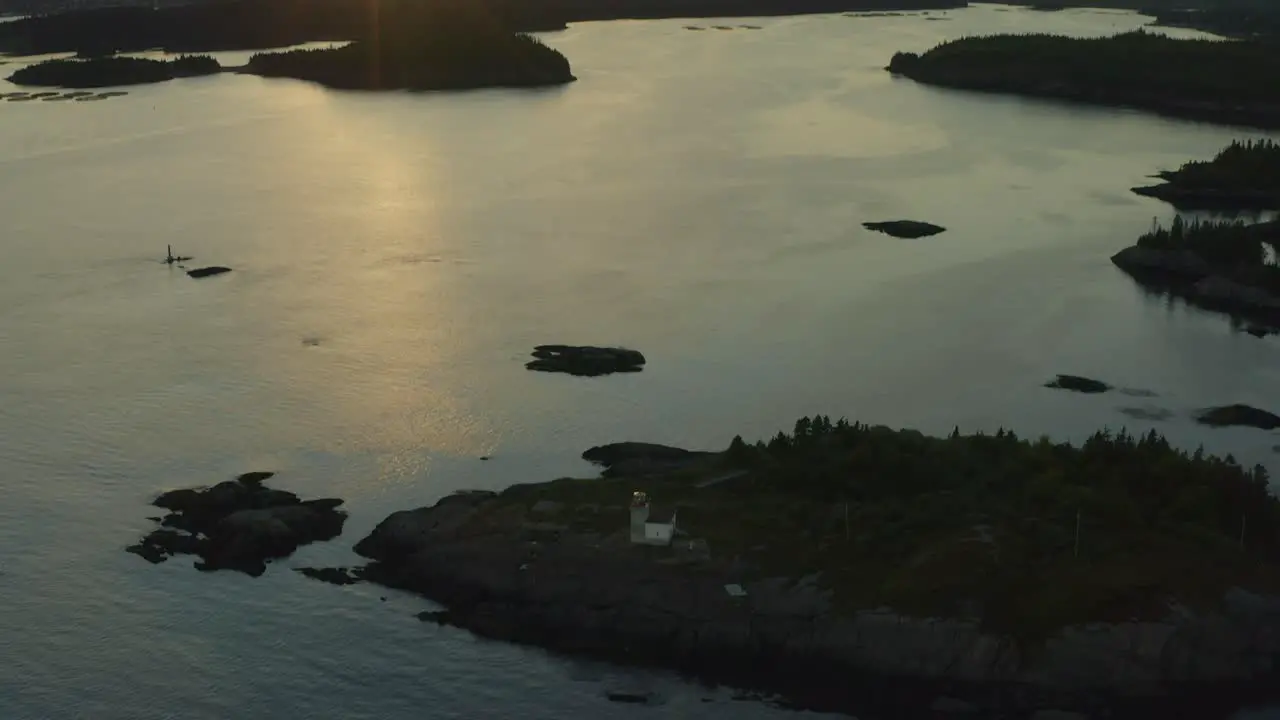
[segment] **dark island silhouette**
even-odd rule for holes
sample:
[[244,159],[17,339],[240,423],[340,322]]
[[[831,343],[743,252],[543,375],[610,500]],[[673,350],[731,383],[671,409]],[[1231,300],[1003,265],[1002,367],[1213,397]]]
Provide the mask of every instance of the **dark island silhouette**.
[[1182,298],[1192,305],[1262,324],[1264,328],[1280,326],[1280,269],[1275,260],[1275,248],[1280,242],[1280,221],[1249,224],[1239,220],[1188,221],[1177,216],[1168,228],[1156,226],[1139,238],[1136,244],[1122,250],[1111,258],[1113,263],[1145,287]]
[[[159,49],[174,53],[281,48],[316,41],[376,41],[387,26],[385,13],[396,4],[363,0],[224,0],[157,7],[108,7],[39,14],[0,24],[0,54],[31,55],[68,52],[98,55]],[[633,18],[759,16],[895,9],[940,9],[965,7],[965,0],[494,0],[464,3],[459,0],[421,0],[412,5],[425,13],[453,7],[484,8],[511,31],[527,32],[563,29],[568,22]]]
[[207,56],[183,56],[172,60],[160,60],[125,57],[104,57],[88,59],[60,59],[48,60],[21,68],[9,76],[8,80],[16,85],[70,88],[96,88],[161,82],[177,78],[217,74],[223,69],[214,58]]
[[[561,84],[574,80],[567,58],[531,36],[511,32],[503,22],[483,9],[458,3],[425,5],[413,0],[382,1],[377,17],[375,39],[358,40],[339,47],[257,53],[238,72],[270,77],[286,77],[312,81],[334,88],[382,90],[399,89],[438,90],[492,87],[531,87]],[[179,77],[213,74],[225,70],[209,56],[186,56],[167,61],[124,57],[99,57],[48,60],[17,70],[9,79],[16,84],[84,88],[159,82]],[[81,48],[80,56],[90,54]]]
[[1280,208],[1280,145],[1269,139],[1235,141],[1221,151],[1210,161],[1194,161],[1186,163],[1179,170],[1162,172],[1157,175],[1166,182],[1159,185],[1132,188],[1135,193],[1164,200],[1177,208],[1187,210],[1260,210]]
[[1280,9],[1274,4],[1255,3],[1232,6],[1175,7],[1164,9],[1148,7],[1142,8],[1144,13],[1155,17],[1155,24],[1160,26],[1193,29],[1237,39],[1272,37],[1280,35]]
[[1007,93],[1107,106],[1133,107],[1175,117],[1265,128],[1280,128],[1280,86],[1257,79],[1280,77],[1280,52],[1268,41],[1178,40],[1140,30],[1103,38],[1082,39],[1043,34],[1003,35],[971,37],[945,42],[923,53],[897,52],[886,69],[919,82],[951,88]]
[[380,31],[376,40],[358,40],[342,47],[327,49],[302,49],[254,54],[242,71],[266,77],[287,77],[313,81],[332,88],[384,90],[393,89],[438,90],[492,87],[532,87],[562,84],[575,80],[566,57],[529,35],[510,32],[505,25],[483,10],[454,6],[447,9],[425,6],[412,0],[382,3],[379,18]]
[[1244,468],[1233,459],[1180,451],[1156,434],[1096,433],[1079,445],[1018,438],[1012,431],[933,438],[914,431],[805,417],[788,433],[751,445],[738,437],[721,453],[694,453],[642,443],[620,443],[583,454],[613,469],[628,465],[635,471],[450,495],[433,506],[393,513],[354,547],[373,561],[354,578],[418,592],[446,607],[421,617],[489,637],[626,663],[669,667],[735,686],[779,692],[797,703],[862,714],[874,702],[877,717],[936,717],[940,706],[1034,718],[1040,710],[1078,711],[1093,717],[1213,716],[1253,693],[1277,694],[1272,666],[1247,660],[1280,651],[1280,501],[1270,492],[1265,467]]

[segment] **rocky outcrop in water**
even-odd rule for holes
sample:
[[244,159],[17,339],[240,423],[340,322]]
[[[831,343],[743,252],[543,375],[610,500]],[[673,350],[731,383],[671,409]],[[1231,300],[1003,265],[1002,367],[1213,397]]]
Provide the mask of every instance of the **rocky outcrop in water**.
[[160,522],[161,526],[143,538],[141,542],[125,549],[153,563],[160,563],[177,554],[192,554],[200,558],[195,566],[201,570],[232,569],[257,577],[264,572],[268,561],[290,555],[300,546],[337,537],[342,530],[347,514],[337,509],[343,502],[338,499],[302,500],[294,493],[268,488],[262,483],[274,473],[255,471],[204,489],[184,489],[167,492],[155,499],[152,504],[170,511]]
[[908,220],[895,220],[897,221],[871,222],[863,223],[864,227],[870,230],[884,233],[897,238],[913,239],[935,235],[944,232],[945,228],[925,222]]
[[[415,591],[448,607],[426,619],[467,629],[478,635],[627,663],[670,667],[723,682],[778,691],[807,704],[847,710],[870,698],[899,708],[888,716],[910,717],[942,699],[976,709],[996,709],[1010,716],[1134,707],[1150,710],[1232,701],[1245,688],[1264,687],[1275,680],[1280,656],[1280,599],[1232,589],[1216,609],[1204,612],[1173,605],[1161,620],[1069,625],[1032,650],[965,617],[914,617],[886,609],[847,611],[835,607],[821,577],[752,579],[728,560],[678,560],[622,539],[562,529],[533,537],[524,521],[493,511],[493,494],[450,496],[432,507],[394,513],[355,546],[358,553],[375,560],[366,573],[373,582]],[[728,592],[731,582],[744,592]]]
[[580,376],[598,376],[617,373],[642,371],[647,359],[639,351],[623,348],[558,345],[542,345],[536,347],[532,354],[536,359],[525,364],[527,369],[546,372],[556,372]]
[[662,473],[681,469],[720,455],[716,453],[691,451],[679,448],[649,443],[633,442],[623,442],[594,447],[584,452],[581,458],[605,468],[604,476],[629,476]]
[[193,269],[187,271],[188,276],[196,279],[214,276],[226,273],[231,272],[231,268],[220,266],[211,266]]
[[1241,404],[1230,405],[1212,408],[1203,411],[1197,415],[1196,420],[1201,424],[1213,427],[1224,427],[1239,426],[1270,430],[1280,427],[1280,417],[1267,411]]
[[1059,374],[1055,380],[1045,383],[1044,387],[1078,392],[1090,394],[1104,393],[1112,389],[1110,385],[1094,379],[1079,376]]

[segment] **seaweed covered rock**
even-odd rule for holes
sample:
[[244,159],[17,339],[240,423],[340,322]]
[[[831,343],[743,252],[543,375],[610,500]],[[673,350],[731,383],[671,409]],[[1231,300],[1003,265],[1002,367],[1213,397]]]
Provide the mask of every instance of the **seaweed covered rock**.
[[526,367],[531,370],[549,372],[559,372],[579,376],[597,376],[623,372],[640,372],[646,363],[644,355],[638,351],[624,348],[558,345],[542,345],[536,347],[532,354],[536,359],[527,363]]
[[166,492],[154,500],[152,504],[170,511],[160,522],[162,526],[126,550],[157,564],[176,554],[191,554],[199,557],[196,567],[201,570],[234,569],[257,577],[264,572],[267,560],[289,556],[300,546],[337,537],[341,532],[347,515],[338,509],[341,499],[302,500],[294,493],[268,488],[262,483],[274,473],[255,472],[202,489],[183,489]]

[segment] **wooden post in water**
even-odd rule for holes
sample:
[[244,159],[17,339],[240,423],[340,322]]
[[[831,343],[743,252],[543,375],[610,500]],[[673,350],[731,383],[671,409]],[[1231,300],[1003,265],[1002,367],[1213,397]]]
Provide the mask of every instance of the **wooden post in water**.
[[1242,519],[1240,539],[1240,548],[1242,552],[1244,549],[1244,543],[1245,539],[1246,523],[1247,515],[1244,513],[1242,513]]

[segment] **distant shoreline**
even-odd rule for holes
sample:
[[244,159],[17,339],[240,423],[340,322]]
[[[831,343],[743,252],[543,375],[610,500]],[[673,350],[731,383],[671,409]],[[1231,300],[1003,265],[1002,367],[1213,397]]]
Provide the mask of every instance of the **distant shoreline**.
[[[322,0],[303,6],[283,0],[225,0],[212,3],[153,8],[133,6],[70,10],[43,16],[32,16],[0,24],[0,54],[24,56],[69,52],[101,55],[159,50],[171,53],[197,53],[285,48],[313,42],[372,41],[376,36],[376,23],[360,0]],[[513,32],[548,32],[566,29],[568,23],[606,20],[776,16],[854,12],[946,10],[967,7],[966,0],[684,0],[548,0],[531,4],[518,0],[498,0],[487,5],[485,11]],[[418,6],[421,11],[450,11],[452,0],[438,0]]]

